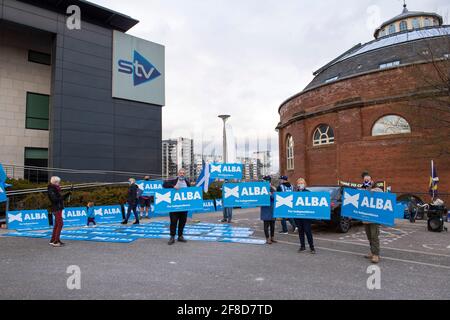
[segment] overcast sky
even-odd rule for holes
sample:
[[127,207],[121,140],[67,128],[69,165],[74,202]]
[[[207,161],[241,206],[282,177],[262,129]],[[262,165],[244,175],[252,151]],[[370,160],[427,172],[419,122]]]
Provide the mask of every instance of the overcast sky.
[[[372,41],[374,29],[382,22],[402,12],[403,0],[385,0],[377,1],[361,0],[321,1],[299,0],[93,0],[93,2],[131,16],[141,22],[127,33],[166,45],[166,105],[163,111],[163,138],[174,138],[180,136],[196,138],[196,152],[200,152],[198,147],[203,135],[204,141],[213,140],[221,148],[221,120],[216,116],[224,113],[232,115],[231,122],[241,150],[246,137],[252,142],[251,149],[256,149],[256,137],[262,139],[262,150],[268,135],[273,140],[272,147],[277,154],[277,136],[275,129],[279,119],[277,109],[284,100],[302,90],[312,79],[313,72],[357,43]],[[447,24],[450,10],[449,0],[408,0],[407,4],[410,11],[428,11],[440,13]]]

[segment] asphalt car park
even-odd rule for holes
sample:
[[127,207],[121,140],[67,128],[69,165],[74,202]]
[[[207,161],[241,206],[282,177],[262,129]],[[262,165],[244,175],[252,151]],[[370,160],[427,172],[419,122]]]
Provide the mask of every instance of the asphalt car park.
[[[426,222],[419,221],[414,224],[400,220],[394,228],[383,227],[381,233],[381,261],[379,265],[381,277],[381,289],[372,291],[367,287],[369,262],[363,257],[369,250],[362,225],[355,222],[347,234],[339,233],[326,224],[316,224],[313,229],[318,254],[298,253],[298,234],[291,231],[286,235],[276,234],[279,243],[271,245],[256,245],[194,241],[167,246],[167,240],[139,240],[130,244],[97,243],[78,241],[67,242],[67,246],[62,248],[51,248],[46,239],[11,238],[0,237],[2,256],[0,270],[0,299],[243,299],[255,300],[266,299],[450,299],[448,283],[450,276],[450,236],[446,233],[427,232]],[[251,227],[255,231],[253,237],[264,239],[258,208],[233,211],[233,227]],[[70,290],[67,286],[67,268],[74,265],[81,269],[81,290]],[[189,223],[203,222],[216,223],[222,218],[221,213],[195,215]],[[277,232],[281,227],[277,221]]]

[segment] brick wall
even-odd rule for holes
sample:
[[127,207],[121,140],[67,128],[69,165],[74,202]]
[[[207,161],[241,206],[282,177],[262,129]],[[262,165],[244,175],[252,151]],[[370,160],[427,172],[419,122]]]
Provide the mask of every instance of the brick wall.
[[[428,98],[418,99],[398,98],[421,90],[423,85],[413,66],[379,72],[335,83],[306,93],[288,102],[280,111],[281,118],[280,139],[280,166],[282,174],[287,174],[293,183],[299,176],[306,177],[310,185],[327,184],[336,184],[338,180],[361,181],[361,171],[368,170],[376,180],[386,180],[392,187],[394,192],[402,193],[406,192],[427,193],[430,171],[430,161],[434,159],[441,181],[439,189],[441,193],[450,193],[450,124],[438,121],[440,117],[450,122],[449,112],[438,113],[432,107],[437,104],[434,99]],[[372,137],[372,127],[379,118],[389,114],[399,115],[408,120],[412,130],[411,134],[390,136]],[[328,124],[334,129],[336,142],[332,145],[313,147],[312,136],[315,129],[322,123]],[[305,117],[284,126],[298,112],[324,111],[335,107],[342,101],[352,97],[360,97],[360,106]],[[293,135],[295,146],[295,170],[286,172],[285,139],[288,134]],[[442,197],[450,204],[450,197]]]

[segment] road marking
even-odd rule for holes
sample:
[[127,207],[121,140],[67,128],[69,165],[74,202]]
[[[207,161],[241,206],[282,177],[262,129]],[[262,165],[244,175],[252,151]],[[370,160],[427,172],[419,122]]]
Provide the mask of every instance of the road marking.
[[[434,267],[444,269],[450,270],[450,266],[441,265],[428,263],[420,262],[412,260],[408,260],[395,258],[384,256],[381,257],[382,260],[388,260],[406,263],[415,264],[426,266]],[[326,251],[336,252],[349,254],[359,256],[365,256],[365,254],[350,251],[334,249],[322,247],[317,247],[318,249]],[[277,240],[280,243],[298,246],[298,244],[296,243],[289,242]]]
[[[397,251],[402,252],[412,253],[416,253],[433,256],[450,258],[450,255],[436,253],[432,253],[421,251],[416,250],[404,249],[395,248],[391,247],[381,246],[381,249],[385,249]],[[314,237],[314,239],[331,242],[349,244],[366,247],[369,247],[367,239],[365,244],[363,243],[349,242],[351,241],[336,240],[318,237]],[[290,236],[298,238],[298,235],[288,234],[288,236]],[[263,233],[263,231],[257,230],[254,231]],[[354,240],[358,240],[362,241],[362,239],[356,239]],[[450,245],[448,248],[450,249]]]

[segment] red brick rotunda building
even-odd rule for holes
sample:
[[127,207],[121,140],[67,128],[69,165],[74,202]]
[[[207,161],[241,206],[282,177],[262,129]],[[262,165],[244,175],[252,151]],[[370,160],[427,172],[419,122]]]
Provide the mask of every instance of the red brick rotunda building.
[[315,78],[303,91],[287,99],[279,108],[280,121],[278,125],[280,153],[280,171],[293,182],[299,177],[305,177],[310,185],[336,185],[339,181],[361,182],[361,172],[368,170],[375,180],[384,181],[398,194],[413,193],[428,201],[427,195],[430,172],[430,161],[434,160],[440,180],[439,190],[443,199],[450,203],[450,112],[449,81],[450,75],[450,26],[445,26],[440,15],[433,13],[408,11],[406,6],[401,14],[382,24],[375,32],[375,40],[364,44],[358,44],[314,73]]

